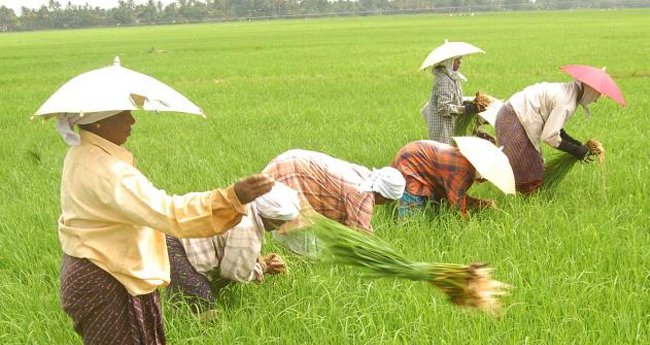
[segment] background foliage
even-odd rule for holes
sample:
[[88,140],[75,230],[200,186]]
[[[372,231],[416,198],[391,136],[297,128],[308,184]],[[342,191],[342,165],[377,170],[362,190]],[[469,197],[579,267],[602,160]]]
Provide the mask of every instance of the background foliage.
[[133,0],[119,0],[116,7],[108,9],[88,5],[80,6],[64,1],[49,0],[46,5],[36,8],[29,8],[23,5],[18,11],[0,5],[0,31],[17,31],[59,28],[71,28],[105,26],[124,26],[158,24],[193,23],[202,22],[289,18],[304,18],[320,16],[358,16],[438,12],[445,13],[469,13],[490,11],[537,10],[590,8],[635,8],[650,7],[650,0],[540,0],[536,1],[524,0],[204,0],[180,0],[167,4],[152,0],[137,3]]

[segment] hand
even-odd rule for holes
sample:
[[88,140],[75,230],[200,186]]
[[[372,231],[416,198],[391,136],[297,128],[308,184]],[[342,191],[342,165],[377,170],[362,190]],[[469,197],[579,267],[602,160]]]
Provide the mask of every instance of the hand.
[[267,266],[262,256],[258,255],[257,260],[256,260],[261,269],[261,272],[255,270],[255,278],[256,282],[261,283],[263,283],[265,280],[264,274],[265,275],[267,271]]
[[468,114],[475,114],[479,112],[477,108],[476,104],[472,103],[469,103],[465,105],[465,113]]
[[593,155],[590,151],[588,147],[584,145],[580,145],[576,151],[577,152],[573,155],[577,158],[582,162],[587,164],[593,162],[594,160]]
[[482,210],[487,209],[495,209],[497,208],[496,201],[494,200],[480,200],[479,203],[478,207]]
[[264,259],[265,262],[267,267],[267,273],[272,274],[277,274],[285,272],[286,268],[286,264],[280,256],[275,253],[269,253]]
[[237,197],[242,204],[246,204],[254,200],[258,197],[270,191],[275,182],[273,178],[265,174],[257,174],[239,180],[239,181],[234,184],[234,191]]
[[596,160],[597,158],[599,162],[603,162],[605,158],[605,150],[602,144],[598,141],[594,139],[589,139],[585,144],[585,145],[589,150],[589,157],[587,158],[590,162]]
[[581,161],[583,163],[588,164],[594,162],[595,160],[596,155],[593,153],[589,152]]
[[485,111],[487,107],[481,104],[475,104],[477,114],[478,113],[480,113]]
[[560,150],[568,153],[572,155],[577,158],[577,159],[586,163],[590,163],[594,159],[589,156],[591,156],[590,151],[588,147],[584,145],[577,145],[573,144],[567,140],[562,140],[557,148]]

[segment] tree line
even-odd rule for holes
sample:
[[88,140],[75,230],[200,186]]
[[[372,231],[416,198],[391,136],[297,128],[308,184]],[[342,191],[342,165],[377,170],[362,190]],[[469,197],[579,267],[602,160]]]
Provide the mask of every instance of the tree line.
[[159,1],[149,0],[144,4],[137,4],[132,0],[119,0],[117,7],[106,9],[84,5],[62,4],[55,0],[49,0],[48,4],[35,9],[24,7],[17,14],[13,9],[0,5],[0,31],[18,31],[107,26],[188,23],[218,21],[265,19],[320,16],[372,15],[438,12],[450,13],[511,10],[527,10],[542,9],[546,10],[593,7],[598,8],[644,7],[650,6],[650,0],[461,0],[323,0],[181,0],[165,5]]

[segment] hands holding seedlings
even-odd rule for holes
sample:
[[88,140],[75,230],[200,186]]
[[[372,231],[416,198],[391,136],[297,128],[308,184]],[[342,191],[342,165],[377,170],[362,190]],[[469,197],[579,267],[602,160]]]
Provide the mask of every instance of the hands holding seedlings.
[[258,276],[257,279],[258,283],[264,283],[264,274],[278,274],[286,272],[286,264],[283,260],[278,254],[274,253],[270,253],[265,256],[258,256],[257,262],[262,266],[263,275]]
[[490,98],[485,94],[477,90],[474,100],[472,102],[465,105],[465,113],[479,113],[485,111],[491,102]]
[[267,269],[266,273],[273,274],[277,274],[285,272],[286,268],[286,264],[283,260],[278,254],[274,253],[270,253],[264,258],[265,264],[266,262]]
[[592,162],[597,158],[599,162],[603,162],[604,160],[605,150],[602,144],[598,141],[594,139],[589,139],[585,144],[589,151],[588,157],[585,159],[589,160],[585,163],[589,163]]

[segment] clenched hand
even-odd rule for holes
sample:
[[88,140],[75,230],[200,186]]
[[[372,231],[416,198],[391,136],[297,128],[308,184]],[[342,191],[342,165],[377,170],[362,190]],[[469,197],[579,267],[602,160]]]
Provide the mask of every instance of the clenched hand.
[[239,180],[239,181],[234,184],[234,191],[237,197],[242,204],[246,204],[254,200],[258,197],[270,191],[275,182],[273,178],[265,174],[257,174]]
[[269,253],[264,259],[265,262],[267,267],[267,272],[270,274],[276,274],[283,273],[286,269],[286,264],[280,256],[275,253]]

